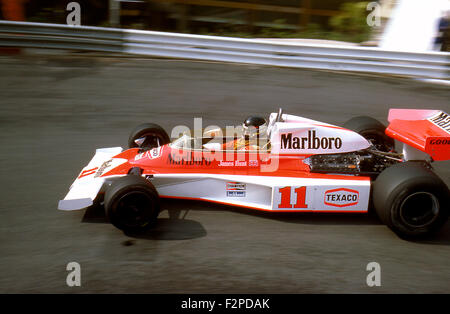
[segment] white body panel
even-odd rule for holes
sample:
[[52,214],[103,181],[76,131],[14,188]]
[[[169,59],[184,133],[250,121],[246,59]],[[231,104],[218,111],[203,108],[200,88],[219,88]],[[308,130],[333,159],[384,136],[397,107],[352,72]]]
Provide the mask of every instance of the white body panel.
[[[370,180],[327,179],[280,177],[242,176],[238,175],[180,174],[160,174],[153,177],[152,182],[162,197],[183,198],[205,200],[233,205],[276,211],[284,211],[288,210],[299,211],[367,211],[368,207],[370,191]],[[280,188],[291,187],[290,204],[293,206],[287,207],[279,206],[281,202]],[[305,203],[308,207],[296,209],[297,197],[295,189],[305,186]],[[238,187],[237,193],[231,193],[230,182]]]
[[105,180],[99,176],[108,169],[115,167],[127,161],[126,159],[120,159],[116,158],[112,159],[112,157],[122,152],[122,147],[114,147],[112,148],[107,148],[97,149],[94,156],[87,166],[83,168],[79,175],[75,180],[68,193],[63,200],[60,200],[58,204],[58,209],[63,210],[76,210],[91,206],[98,193],[101,189]]
[[282,121],[275,123],[276,114],[272,113],[270,116],[268,131],[270,135],[271,149],[272,153],[277,154],[328,154],[343,153],[367,149],[371,144],[363,137],[357,133],[349,130],[310,119],[284,114],[282,116]]

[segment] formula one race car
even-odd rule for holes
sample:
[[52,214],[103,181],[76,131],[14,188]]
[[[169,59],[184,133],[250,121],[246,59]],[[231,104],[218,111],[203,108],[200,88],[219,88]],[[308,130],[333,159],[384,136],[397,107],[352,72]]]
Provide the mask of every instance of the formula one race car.
[[[126,232],[139,232],[153,226],[160,211],[160,198],[169,198],[201,200],[273,212],[307,212],[366,213],[373,207],[381,220],[402,238],[417,238],[431,234],[441,228],[448,218],[450,193],[448,187],[432,170],[432,161],[450,160],[450,115],[438,110],[390,109],[387,128],[377,120],[366,116],[352,118],[342,127],[332,125],[284,113],[280,110],[270,115],[268,124],[264,118],[251,117],[242,125],[243,134],[224,135],[221,129],[210,129],[197,136],[191,136],[189,130],[172,142],[166,132],[157,124],[147,123],[139,126],[131,133],[126,151],[119,147],[97,149],[94,157],[78,176],[64,199],[58,205],[59,210],[75,210],[85,208],[97,203],[104,206],[106,215],[114,226]],[[395,152],[395,139],[403,143],[402,152]]]

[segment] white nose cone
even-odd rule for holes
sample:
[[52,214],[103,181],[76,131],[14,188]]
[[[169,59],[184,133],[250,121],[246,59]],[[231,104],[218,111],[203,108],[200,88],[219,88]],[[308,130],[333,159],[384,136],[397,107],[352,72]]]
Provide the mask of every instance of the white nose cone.
[[91,206],[93,203],[92,199],[88,198],[83,198],[81,199],[60,200],[58,204],[58,209],[60,210],[69,211],[82,209]]

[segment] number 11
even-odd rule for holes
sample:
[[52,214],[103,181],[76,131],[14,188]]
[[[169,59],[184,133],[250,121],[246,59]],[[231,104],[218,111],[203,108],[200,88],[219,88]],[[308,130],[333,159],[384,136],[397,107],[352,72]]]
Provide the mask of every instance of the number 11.
[[288,186],[283,188],[279,188],[279,191],[281,195],[281,201],[278,205],[278,208],[308,208],[308,205],[305,203],[306,199],[306,187],[299,187],[294,190],[297,196],[297,200],[295,205],[291,205],[291,188],[292,187]]

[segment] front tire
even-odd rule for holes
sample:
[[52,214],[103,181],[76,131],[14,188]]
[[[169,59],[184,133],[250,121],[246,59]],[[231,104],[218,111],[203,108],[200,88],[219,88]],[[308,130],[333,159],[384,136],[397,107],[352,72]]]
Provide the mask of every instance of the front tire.
[[407,162],[397,164],[383,171],[378,177],[373,185],[373,200],[375,209],[380,219],[392,230],[402,238],[409,239],[419,239],[430,235],[439,230],[448,219],[450,202],[449,201],[449,191],[445,183],[433,172],[420,162]]
[[106,190],[105,197],[105,211],[107,216],[112,224],[119,229],[127,233],[140,233],[154,226],[156,222],[160,209],[159,197],[156,190],[151,183],[142,177],[134,175],[129,175],[120,178],[112,182],[111,186]]

